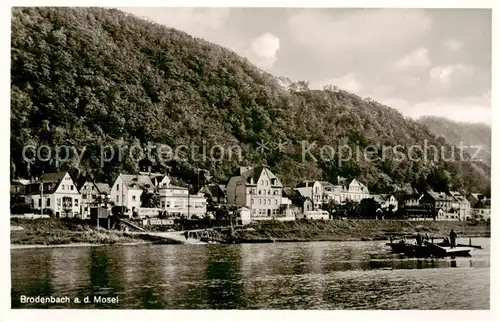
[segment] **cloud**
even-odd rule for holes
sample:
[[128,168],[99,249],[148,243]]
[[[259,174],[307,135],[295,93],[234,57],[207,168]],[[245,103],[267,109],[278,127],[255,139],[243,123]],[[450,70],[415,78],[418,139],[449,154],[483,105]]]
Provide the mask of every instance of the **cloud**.
[[255,63],[261,67],[265,69],[269,69],[273,66],[276,61],[277,57],[277,53],[280,47],[280,39],[275,35],[271,33],[264,33],[252,41],[250,48],[255,59]]
[[362,48],[374,48],[374,46],[393,46],[395,42],[404,41],[409,41],[429,31],[431,26],[431,20],[424,10],[416,9],[367,9],[352,11],[339,16],[332,15],[313,9],[305,9],[292,14],[287,21],[287,27],[293,35],[295,41],[305,46],[309,46],[315,49],[330,52],[344,51]]
[[160,7],[156,8],[146,7],[123,7],[118,9],[145,19],[151,20],[169,27],[181,30],[194,36],[210,40],[215,31],[222,30],[225,26],[230,12],[230,8],[190,8]]
[[450,65],[436,66],[430,70],[429,75],[432,81],[440,83],[442,85],[447,85],[453,82],[455,79],[467,76],[471,76],[474,73],[475,69],[473,66],[464,65],[460,64]]
[[359,93],[363,88],[362,84],[354,73],[352,73],[336,78],[329,78],[310,82],[309,87],[312,89],[322,89],[326,85],[334,85],[344,90],[355,93]]
[[477,96],[471,96],[464,99],[441,98],[437,98],[421,102],[413,103],[401,98],[394,97],[378,100],[382,103],[398,110],[405,115],[415,119],[425,115],[439,116],[448,118],[455,121],[464,122],[478,122],[491,124],[492,113],[491,112],[491,92],[487,92]]
[[396,61],[393,65],[396,69],[404,70],[408,69],[417,68],[426,68],[431,66],[431,62],[428,49],[424,48],[419,48]]
[[453,38],[449,38],[451,39],[447,39],[444,43],[445,48],[450,51],[454,52],[458,51],[462,48],[464,44],[461,42]]

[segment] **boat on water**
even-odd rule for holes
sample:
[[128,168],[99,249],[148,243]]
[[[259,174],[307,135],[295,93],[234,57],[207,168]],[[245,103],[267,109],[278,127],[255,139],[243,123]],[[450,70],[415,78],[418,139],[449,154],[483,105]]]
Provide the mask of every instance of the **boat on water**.
[[446,245],[441,245],[434,243],[429,242],[425,242],[421,245],[413,244],[402,241],[400,242],[393,242],[385,244],[391,247],[393,253],[402,254],[411,257],[466,257],[471,256],[470,252],[477,248],[469,246],[461,246],[457,245],[453,247]]

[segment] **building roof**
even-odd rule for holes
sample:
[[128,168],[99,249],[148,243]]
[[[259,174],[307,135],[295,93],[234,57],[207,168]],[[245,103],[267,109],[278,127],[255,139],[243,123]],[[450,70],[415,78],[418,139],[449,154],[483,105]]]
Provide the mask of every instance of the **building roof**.
[[268,176],[271,180],[275,179],[277,184],[275,185],[281,186],[281,184],[279,180],[276,175],[273,174],[267,167],[263,166],[258,166],[260,167],[240,167],[236,173],[235,176],[241,176],[247,184],[256,184],[263,173],[266,172]]
[[124,184],[125,185],[129,188],[141,188],[141,189],[150,191],[154,190],[154,186],[149,176],[145,175],[136,175],[124,174],[120,174],[119,178],[121,179]]
[[11,179],[11,184],[13,184],[28,185],[30,182],[30,180],[19,178],[17,179]]
[[68,172],[62,172],[50,173],[42,174],[40,177],[36,182],[36,183],[40,183],[42,182],[46,183],[53,182],[61,182],[67,173]]
[[299,191],[293,188],[288,187],[284,187],[286,188],[283,188],[282,195],[283,197],[287,197],[290,199],[298,198],[302,197]]
[[432,190],[427,190],[427,192],[434,200],[439,201],[454,201],[455,199],[450,195],[444,192],[436,192]]
[[327,181],[319,181],[320,184],[325,188],[325,187],[329,187],[334,188],[335,186],[331,183]]
[[378,202],[383,202],[388,201],[391,197],[393,195],[389,194],[377,194],[379,195],[374,195],[374,200]]
[[95,185],[100,193],[103,194],[109,194],[111,193],[111,189],[109,185],[106,183],[95,183]]
[[209,194],[213,197],[214,196],[218,196],[225,195],[226,191],[226,185],[222,184],[218,184],[212,183],[214,184],[210,184],[206,185],[200,189],[200,192],[204,193]]
[[[39,179],[34,182],[30,184],[30,194],[40,194],[40,184],[43,183],[43,194],[51,194],[55,192],[63,180],[67,173],[66,170],[62,172],[50,173],[42,174]],[[75,184],[75,188],[78,190]]]

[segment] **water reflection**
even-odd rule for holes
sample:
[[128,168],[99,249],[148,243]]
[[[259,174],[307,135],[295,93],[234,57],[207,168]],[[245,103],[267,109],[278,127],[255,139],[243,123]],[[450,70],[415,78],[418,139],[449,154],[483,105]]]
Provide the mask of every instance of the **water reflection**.
[[[411,259],[391,254],[382,242],[346,242],[292,243],[196,246],[192,245],[156,245],[34,249],[12,250],[12,307],[132,308],[159,309],[163,308],[200,309],[288,308],[315,309],[369,308],[472,309],[489,308],[489,239],[482,239],[486,249],[474,251],[473,257],[450,259]],[[20,295],[34,296],[45,295],[80,297],[99,295],[119,297],[119,304],[28,305],[19,303]]]

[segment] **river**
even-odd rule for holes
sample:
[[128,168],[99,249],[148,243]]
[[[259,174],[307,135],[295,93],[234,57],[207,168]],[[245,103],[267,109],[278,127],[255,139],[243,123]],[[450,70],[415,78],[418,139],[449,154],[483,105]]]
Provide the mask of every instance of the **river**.
[[[489,309],[490,267],[490,238],[475,238],[473,243],[482,245],[484,249],[472,251],[469,258],[422,260],[402,258],[391,254],[383,241],[353,242],[323,242],[223,245],[145,245],[11,249],[12,308],[113,308],[142,309]],[[102,296],[119,298],[117,304],[90,303],[48,304],[20,303],[21,295],[80,298]]]

